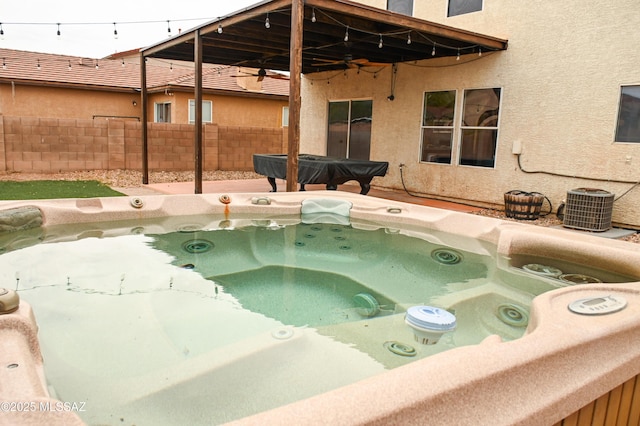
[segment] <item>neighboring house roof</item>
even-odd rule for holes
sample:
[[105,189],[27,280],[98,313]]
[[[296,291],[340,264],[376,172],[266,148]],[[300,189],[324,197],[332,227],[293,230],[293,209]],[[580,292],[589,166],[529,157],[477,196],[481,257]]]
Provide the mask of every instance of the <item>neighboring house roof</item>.
[[[136,50],[126,52],[101,59],[4,49],[0,49],[0,56],[2,63],[0,70],[0,83],[7,83],[11,82],[30,85],[125,92],[139,91],[141,74]],[[266,78],[261,85],[248,85],[231,76],[240,75],[238,67],[208,64],[203,69],[203,91],[209,93],[217,93],[249,96],[288,97],[289,86],[287,81]],[[147,60],[147,87],[150,92],[161,90],[178,90],[182,91],[193,90],[194,84],[194,71],[192,63],[160,60]]]

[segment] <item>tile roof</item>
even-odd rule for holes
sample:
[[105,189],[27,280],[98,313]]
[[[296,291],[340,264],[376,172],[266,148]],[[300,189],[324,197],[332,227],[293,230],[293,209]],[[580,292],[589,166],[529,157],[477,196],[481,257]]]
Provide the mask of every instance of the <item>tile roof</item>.
[[[101,59],[4,49],[0,48],[0,83],[12,81],[24,84],[115,91],[138,91],[141,87],[139,57],[136,50],[114,55]],[[207,64],[203,68],[203,88],[205,92],[221,91],[249,95],[288,96],[289,86],[287,81],[266,78],[260,90],[248,90],[231,76],[239,74],[238,67]],[[193,64],[184,62],[149,59],[147,63],[147,89],[171,87],[175,90],[186,90],[193,88],[194,82]]]

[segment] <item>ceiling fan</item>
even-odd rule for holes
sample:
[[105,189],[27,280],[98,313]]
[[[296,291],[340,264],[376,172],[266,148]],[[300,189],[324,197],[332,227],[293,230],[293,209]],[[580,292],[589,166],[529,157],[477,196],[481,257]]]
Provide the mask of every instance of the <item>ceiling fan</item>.
[[316,61],[310,65],[317,67],[339,65],[343,65],[347,68],[374,67],[379,67],[388,66],[392,65],[388,63],[372,62],[367,59],[363,58],[357,59],[353,59],[353,56],[350,54],[346,54],[342,60],[331,60],[319,58],[315,58],[312,60]]
[[282,80],[289,80],[289,77],[285,75],[276,73],[270,74],[268,74],[264,68],[260,68],[256,74],[252,73],[251,74],[231,76],[232,77],[236,78],[249,77],[257,77],[257,81],[261,82],[262,81],[266,78],[270,78]]

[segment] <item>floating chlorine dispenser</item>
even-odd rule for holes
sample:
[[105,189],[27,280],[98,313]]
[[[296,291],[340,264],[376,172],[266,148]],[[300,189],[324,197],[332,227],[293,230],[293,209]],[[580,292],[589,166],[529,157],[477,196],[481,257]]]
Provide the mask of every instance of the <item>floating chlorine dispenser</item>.
[[456,326],[456,317],[448,311],[440,308],[428,306],[413,306],[408,309],[405,318],[405,323],[413,329],[414,337],[417,342],[426,345],[436,344],[444,333],[455,330]]

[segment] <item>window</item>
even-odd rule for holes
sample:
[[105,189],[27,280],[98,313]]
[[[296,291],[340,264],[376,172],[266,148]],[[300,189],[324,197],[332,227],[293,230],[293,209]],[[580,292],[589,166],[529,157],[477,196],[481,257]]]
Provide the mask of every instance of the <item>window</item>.
[[289,107],[283,107],[282,112],[282,127],[288,127],[289,125]]
[[171,103],[169,102],[167,103],[155,103],[154,114],[154,121],[156,122],[171,123]]
[[482,10],[483,0],[449,0],[448,13],[449,17],[480,11]]
[[[212,101],[206,101],[202,100],[202,119],[203,123],[212,123]],[[190,124],[195,124],[195,100],[191,99],[189,101],[189,112],[188,119]]]
[[429,92],[425,93],[424,100],[422,126],[422,135],[421,162],[427,162],[444,163],[451,164],[451,158],[453,142],[454,116],[456,96],[456,91],[447,91]]
[[497,142],[499,112],[501,89],[495,88],[493,89],[479,89],[465,90],[464,97],[463,114],[461,127],[460,150],[459,164],[486,167],[494,167]]
[[365,160],[369,161],[372,119],[372,100],[347,101],[329,102],[328,123],[327,156],[339,158],[345,158]]
[[622,86],[621,92],[615,138],[615,142],[640,142],[640,86]]
[[387,10],[411,16],[413,15],[413,0],[387,0]]
[[[455,140],[459,141],[457,150],[458,154],[457,164],[484,167],[494,167],[498,132],[498,123],[501,89],[475,89],[465,90],[462,108],[462,120],[456,119],[456,90],[444,91],[426,92],[424,96],[423,114],[421,130],[422,136],[420,161],[445,164],[453,164]],[[454,133],[459,135],[454,138]]]

